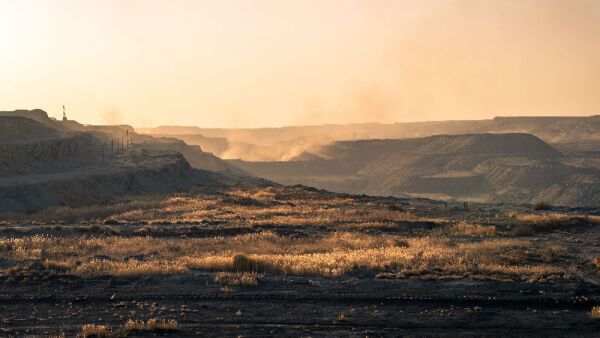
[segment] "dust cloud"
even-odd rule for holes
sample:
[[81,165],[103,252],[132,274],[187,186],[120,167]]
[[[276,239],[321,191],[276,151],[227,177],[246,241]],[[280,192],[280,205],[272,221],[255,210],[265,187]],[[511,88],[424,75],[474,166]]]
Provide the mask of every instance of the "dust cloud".
[[124,118],[123,116],[118,109],[114,108],[104,112],[102,118],[103,122],[108,125],[112,125],[123,124],[124,122]]

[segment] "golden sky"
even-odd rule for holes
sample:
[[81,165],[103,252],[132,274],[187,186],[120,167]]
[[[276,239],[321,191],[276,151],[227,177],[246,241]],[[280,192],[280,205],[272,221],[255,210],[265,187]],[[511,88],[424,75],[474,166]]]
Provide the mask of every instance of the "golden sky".
[[212,1],[54,0],[50,1],[0,0],[0,110],[43,108],[52,116],[60,116],[63,103],[71,117],[85,123],[127,123],[137,126],[176,125],[196,125],[204,127],[252,127],[331,123],[376,122],[488,118],[498,115],[600,115],[600,0],[362,0],[264,0]]

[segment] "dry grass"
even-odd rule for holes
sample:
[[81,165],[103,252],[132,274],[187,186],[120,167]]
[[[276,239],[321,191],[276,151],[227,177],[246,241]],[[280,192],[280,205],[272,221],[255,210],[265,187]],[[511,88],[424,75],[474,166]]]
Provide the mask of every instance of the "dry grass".
[[214,283],[219,285],[236,286],[258,286],[258,279],[262,276],[255,272],[238,272],[234,273],[230,272],[220,272],[216,274],[214,279]]
[[237,254],[233,256],[232,263],[232,269],[239,272],[242,271],[254,273],[263,273],[267,272],[272,273],[281,273],[281,269],[273,264],[265,261],[251,258],[244,254]]
[[343,232],[304,238],[294,238],[279,236],[271,232],[225,237],[182,239],[165,239],[145,237],[65,237],[35,236],[20,238],[0,238],[0,247],[3,257],[17,261],[41,260],[49,264],[60,264],[67,273],[81,276],[116,275],[153,275],[187,273],[194,269],[299,275],[318,275],[334,277],[360,269],[383,271],[392,268],[398,272],[400,276],[422,278],[436,277],[531,281],[551,281],[570,278],[565,268],[556,265],[564,260],[564,252],[558,247],[537,246],[527,241],[512,239],[489,239],[476,242],[451,240],[441,237],[406,237],[391,235],[373,235]]
[[544,210],[551,210],[554,208],[551,204],[547,202],[542,201],[537,203],[533,206],[534,211],[535,210],[541,211]]
[[87,324],[83,326],[81,331],[78,335],[78,337],[82,337],[86,338],[91,337],[106,337],[110,334],[106,327],[106,326],[101,325]]
[[600,306],[594,306],[588,314],[593,319],[600,319]]
[[137,321],[130,320],[125,323],[123,327],[124,331],[143,333],[161,333],[174,331],[178,331],[178,324],[176,320],[169,320],[154,318],[144,322],[143,320]]
[[122,326],[111,330],[103,325],[87,324],[83,326],[81,331],[76,335],[79,337],[118,337],[127,336],[131,333],[136,334],[152,334],[172,332],[179,330],[177,321],[173,319],[169,320],[156,318],[152,318],[146,322],[142,320],[136,321],[130,319]]
[[104,233],[116,230],[109,227],[96,224],[113,225],[144,224],[154,225],[209,224],[219,224],[232,227],[312,227],[328,229],[366,229],[370,228],[397,229],[400,222],[440,221],[436,219],[419,217],[386,204],[363,202],[358,199],[291,188],[259,188],[240,190],[227,190],[219,194],[198,192],[179,193],[168,196],[152,195],[131,197],[124,202],[77,208],[61,207],[48,208],[33,214],[1,214],[0,218],[14,224],[24,223],[35,224],[75,223],[91,224],[89,226],[77,226],[78,231],[94,233]]
[[451,226],[437,228],[432,231],[433,234],[440,235],[465,236],[479,237],[494,236],[496,235],[496,227],[492,225],[488,226],[478,225],[465,222],[461,222]]
[[512,217],[517,221],[511,233],[516,236],[529,236],[538,233],[553,232],[551,231],[560,230],[575,229],[579,227],[587,227],[600,225],[600,216],[588,216],[552,213],[547,214],[516,214]]
[[[431,279],[456,278],[490,279],[505,281],[555,281],[571,278],[566,260],[569,255],[565,248],[545,246],[532,241],[493,237],[500,232],[495,227],[466,222],[454,224],[450,221],[417,216],[383,202],[293,188],[280,187],[222,191],[213,194],[200,191],[164,196],[147,196],[120,203],[74,209],[65,207],[50,209],[34,214],[11,215],[10,224],[26,220],[44,223],[65,220],[83,220],[86,226],[65,226],[58,236],[11,233],[0,238],[0,255],[17,266],[26,266],[33,261],[42,262],[47,270],[83,277],[106,275],[124,276],[178,274],[188,273],[197,268],[223,272],[214,280],[224,288],[237,285],[253,285],[258,274],[316,275],[335,277],[361,270],[369,270],[383,277]],[[512,230],[515,235],[520,227],[528,234],[571,226],[600,224],[600,218],[558,214],[524,215],[513,213],[511,221],[516,225]],[[17,282],[40,275],[10,271],[0,270],[0,280],[6,281],[10,278]],[[213,237],[170,238],[183,235]],[[295,234],[283,236],[269,230]]]

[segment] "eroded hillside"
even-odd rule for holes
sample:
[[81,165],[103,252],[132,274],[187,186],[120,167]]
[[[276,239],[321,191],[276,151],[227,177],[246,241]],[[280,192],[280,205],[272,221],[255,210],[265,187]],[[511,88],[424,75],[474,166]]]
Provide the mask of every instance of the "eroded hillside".
[[573,157],[562,153],[533,135],[518,133],[514,134],[480,134],[435,136],[413,139],[340,141],[324,147],[316,154],[304,154],[301,160],[286,162],[255,162],[231,161],[236,165],[252,174],[287,184],[305,184],[334,191],[378,195],[412,196],[493,202],[533,203],[543,200],[562,205],[587,205],[596,206],[600,201],[600,171],[595,167],[572,165]]
[[546,142],[561,145],[575,151],[591,146],[597,149],[600,145],[600,116],[568,117],[497,117],[493,119],[481,120],[434,121],[386,124],[374,123],[363,123],[339,125],[288,126],[279,128],[235,129],[204,128],[179,126],[163,126],[155,128],[139,128],[138,131],[146,134],[176,137],[190,144],[198,145],[220,157],[230,159],[240,159],[248,161],[286,161],[295,158],[304,151],[315,152],[319,147],[342,140],[383,139],[394,139],[417,138],[438,135],[453,135],[491,133],[525,133],[534,135]]

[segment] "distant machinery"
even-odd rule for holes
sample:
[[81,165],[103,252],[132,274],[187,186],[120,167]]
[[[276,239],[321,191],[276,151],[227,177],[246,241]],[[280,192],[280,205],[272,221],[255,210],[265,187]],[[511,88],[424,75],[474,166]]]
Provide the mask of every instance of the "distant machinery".
[[68,121],[67,117],[66,116],[65,107],[63,104],[63,116],[62,120],[64,121]]

